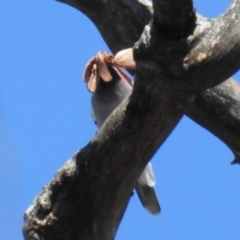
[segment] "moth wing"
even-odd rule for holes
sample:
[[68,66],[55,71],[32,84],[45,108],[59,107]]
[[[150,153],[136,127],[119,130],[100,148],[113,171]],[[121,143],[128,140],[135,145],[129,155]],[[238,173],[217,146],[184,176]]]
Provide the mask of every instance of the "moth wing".
[[134,60],[133,57],[133,49],[131,48],[127,48],[129,49],[125,49],[120,51],[114,56],[114,60],[116,64],[117,65],[121,67],[123,67],[129,69],[135,70],[136,69],[136,65]]
[[102,79],[106,82],[108,82],[112,80],[112,77],[109,71],[106,63],[104,58],[104,54],[101,52],[99,53],[98,53],[97,57],[97,61],[96,61],[99,74]]
[[117,73],[121,79],[128,83],[131,87],[133,87],[133,83],[131,79],[124,70],[124,69],[121,68],[116,66],[112,66]]
[[94,64],[96,61],[96,57],[94,57],[90,59],[87,63],[84,69],[83,76],[83,78],[85,82],[88,82],[90,77],[92,73],[92,69]]

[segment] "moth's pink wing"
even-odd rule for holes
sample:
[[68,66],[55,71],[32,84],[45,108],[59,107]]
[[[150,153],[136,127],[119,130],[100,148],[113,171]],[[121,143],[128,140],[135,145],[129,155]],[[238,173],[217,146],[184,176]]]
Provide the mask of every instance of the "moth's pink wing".
[[123,71],[125,70],[121,68],[116,66],[112,66],[117,73],[121,79],[128,83],[132,88],[133,84],[133,83],[129,76]]
[[96,57],[94,57],[90,59],[87,63],[84,69],[83,76],[84,81],[87,82],[88,82],[91,75],[93,66],[96,61]]
[[114,57],[114,61],[118,66],[123,67],[129,69],[135,70],[136,69],[136,65],[134,60],[133,57],[133,50],[132,48],[128,48],[118,52]]
[[106,63],[104,58],[104,54],[101,52],[99,52],[97,56],[97,61],[96,61],[99,74],[102,79],[106,82],[108,82],[112,80],[112,77],[109,71]]
[[87,83],[87,87],[90,92],[93,93],[96,91],[99,80],[99,73],[97,69],[97,65],[95,62],[93,65],[92,72]]

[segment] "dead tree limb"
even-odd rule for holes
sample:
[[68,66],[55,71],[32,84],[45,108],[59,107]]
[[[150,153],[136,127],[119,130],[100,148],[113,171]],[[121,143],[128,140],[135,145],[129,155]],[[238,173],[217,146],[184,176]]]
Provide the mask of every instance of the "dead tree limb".
[[158,91],[153,96],[149,90],[143,95],[137,91],[132,95],[132,100],[128,103],[128,99],[111,115],[93,140],[83,149],[78,152],[73,158],[69,160],[57,174],[52,182],[46,186],[27,211],[25,215],[25,228],[24,226],[25,239],[90,239],[113,239],[130,197],[134,184],[139,177],[146,164],[173,129],[182,115],[181,110],[172,97],[168,98]]
[[[77,8],[86,14],[95,24],[110,47],[114,52],[133,45],[134,41],[138,40],[145,24],[149,22],[139,40],[135,45],[134,52],[137,67],[134,90],[130,98],[125,100],[111,115],[92,141],[70,159],[36,198],[25,214],[24,234],[25,239],[40,240],[113,239],[125,210],[134,184],[144,167],[171,132],[181,117],[184,111],[196,121],[200,123],[219,137],[238,155],[240,151],[233,125],[239,125],[239,90],[235,92],[235,83],[224,83],[212,89],[205,90],[219,84],[240,68],[240,31],[239,26],[240,0],[235,0],[227,12],[216,20],[208,20],[194,13],[192,1],[185,0],[184,7],[178,5],[176,0],[154,0],[154,16],[151,21],[151,11],[135,0],[123,1],[97,0],[63,0],[67,3]],[[133,26],[125,25],[126,18],[131,19]],[[180,10],[176,20],[168,17],[173,15]],[[221,117],[225,114],[232,118],[227,120]],[[219,120],[219,124],[215,128],[215,122]],[[171,31],[172,25],[175,30]]]
[[[135,0],[124,1],[120,0],[110,1],[65,0],[60,1],[73,6],[87,15],[94,23],[111,50],[115,53],[125,48],[133,46],[140,36],[146,24],[151,21],[152,11],[147,7]],[[208,100],[204,97],[205,93],[198,94],[196,98],[192,96],[190,104],[184,106],[184,112],[196,122],[210,131],[225,143],[234,153],[236,162],[240,163],[238,160],[240,157],[240,145],[239,135],[240,115],[238,110],[240,105],[239,89],[239,84],[233,80],[228,80],[220,86],[232,86],[230,87],[218,87],[207,90]],[[236,41],[239,35],[239,31],[237,27],[239,20],[239,9],[232,10],[232,6],[237,7],[234,2],[231,6],[226,14],[222,15],[219,19],[211,20],[205,19],[207,25],[212,21],[215,28],[221,30],[217,26],[217,20],[221,22],[220,26],[224,33],[224,27],[228,32],[227,36],[228,41],[223,48],[227,53],[230,46],[233,46],[232,42],[235,41],[235,47],[240,46]],[[236,93],[229,104],[225,107],[219,106],[222,112],[216,111],[216,105],[211,104],[211,99],[215,99],[219,104],[223,102],[228,103],[234,91]],[[211,68],[215,68],[223,78],[228,79],[221,71],[221,67],[211,66],[204,68],[204,72],[206,71],[211,72]],[[230,64],[225,59],[222,64],[226,66]],[[225,39],[214,47],[222,46]],[[133,24],[125,24],[126,20],[131,23]],[[231,22],[234,25],[231,28],[229,24]],[[209,116],[209,112],[211,112],[212,117]],[[200,111],[202,114],[195,114]],[[221,49],[215,49],[216,52]],[[100,9],[99,5],[103,6]],[[211,41],[206,42],[211,44]],[[229,113],[235,113],[231,115]],[[232,120],[226,120],[230,118]],[[107,28],[103,26],[108,26]],[[228,23],[229,18],[230,22]]]
[[207,129],[219,138],[231,149],[235,156],[233,163],[240,163],[240,122],[240,84],[232,79],[228,79],[228,80],[217,86],[213,88],[207,90],[202,93],[191,99],[184,112],[188,116],[199,124]]

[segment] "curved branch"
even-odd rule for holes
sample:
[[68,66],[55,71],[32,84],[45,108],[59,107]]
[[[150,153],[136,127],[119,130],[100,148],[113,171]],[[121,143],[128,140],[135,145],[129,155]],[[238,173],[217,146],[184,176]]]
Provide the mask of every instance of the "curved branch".
[[[174,94],[178,93],[199,91],[220,82],[238,67],[239,46],[237,42],[239,35],[238,28],[234,34],[234,46],[236,54],[231,53],[232,48],[228,48],[222,58],[218,59],[218,52],[205,56],[208,45],[201,49],[197,47],[207,41],[207,36],[214,36],[214,30],[209,31],[210,27],[217,26],[217,22],[234,16],[234,11],[239,11],[239,0],[235,0],[233,7],[223,16],[216,20],[209,21],[199,16],[197,20],[199,24],[191,37],[176,40],[182,33],[191,32],[191,25],[176,35],[174,40],[164,39],[155,26],[149,25],[136,48],[136,59],[138,66],[135,85],[132,96],[124,101],[111,115],[93,140],[83,149],[70,159],[56,175],[52,182],[48,184],[34,201],[33,205],[26,211],[24,229],[25,239],[37,240],[44,239],[52,240],[73,239],[113,239],[129,199],[131,192],[136,180],[149,160],[171,132],[181,117],[183,108],[193,118],[212,131],[216,133],[239,155],[239,146],[236,142],[233,124],[239,124],[240,117],[238,109],[239,99],[238,92],[230,99],[234,87],[225,85],[218,86],[205,92],[189,102],[186,95],[181,95],[183,102],[179,104]],[[114,51],[131,46],[143,27],[150,19],[150,11],[138,2],[132,0],[126,1],[114,0],[116,1],[62,0],[73,6],[77,7],[93,20],[107,42]],[[232,63],[236,60],[224,76],[216,76],[221,73],[219,69],[211,69],[215,66],[221,67],[225,59]],[[233,29],[239,23],[239,16],[234,20],[229,20]],[[221,121],[216,128],[212,122],[215,116]],[[225,99],[228,109],[221,108],[221,99]],[[225,113],[232,118],[228,121],[220,119]],[[127,18],[133,20],[130,26],[125,24]],[[220,34],[215,50],[220,40],[224,35]],[[164,47],[169,47],[169,57]],[[209,113],[209,108],[218,110]],[[221,129],[225,123],[225,134]],[[228,93],[220,94],[223,90]],[[140,20],[143,15],[145,20]],[[228,29],[223,29],[225,34]],[[160,42],[163,46],[157,46]],[[203,120],[207,115],[207,121]],[[180,45],[184,48],[179,50]],[[107,29],[106,24],[110,25]]]
[[207,129],[215,135],[216,135],[231,149],[235,156],[233,163],[240,163],[240,97],[240,84],[232,79],[229,79],[221,84],[211,89],[209,89],[200,94],[191,100],[190,101],[191,105],[186,105],[185,111],[186,115],[193,119],[196,122]]
[[[221,88],[217,87],[209,89],[196,97],[194,101],[190,101],[192,105],[187,105],[184,110],[188,116],[201,125],[215,134],[219,138],[228,145],[235,155],[235,160],[239,159],[240,146],[238,144],[240,140],[236,133],[235,123],[240,121],[240,114],[230,115],[228,114],[231,113],[236,112],[236,106],[240,106],[240,101],[239,97],[234,97],[235,104],[228,104],[227,108],[221,107],[221,115],[216,111],[216,107],[214,104],[210,104],[212,98],[219,103],[218,109],[220,107],[220,103],[227,103],[230,95],[231,96],[234,88],[236,93],[240,92],[239,88],[235,88],[238,84],[232,80],[227,80],[226,84],[222,83]],[[98,28],[100,32],[104,37],[109,47],[115,52],[133,45],[139,38],[144,27],[146,23],[150,21],[151,17],[148,13],[149,9],[149,4],[147,10],[134,0],[129,0],[127,5],[124,6],[125,10],[122,14],[121,18],[114,16],[115,14],[107,4],[106,6],[106,10],[109,14],[105,18],[108,28]],[[232,11],[236,1],[234,2],[226,13],[214,20],[208,20],[200,17],[206,24],[208,28],[212,23],[215,28],[218,21],[219,21],[223,24],[230,18],[230,22],[234,21],[239,18],[238,9]],[[128,14],[132,15],[138,24],[126,24],[120,20],[126,18]],[[82,0],[72,0],[77,8],[81,10],[81,6],[87,4]],[[232,41],[231,36],[239,34],[239,29],[230,29],[231,31],[227,39],[231,42]],[[98,10],[99,9],[91,7],[85,11],[92,12],[91,15],[97,16]],[[112,34],[112,29],[115,25],[119,28],[116,30],[119,34]],[[134,11],[134,8],[129,6],[134,6],[134,4],[139,5],[139,11]],[[94,22],[97,27],[98,24],[98,18],[89,18]],[[209,67],[202,72],[210,72],[213,70]],[[226,76],[222,77],[224,73],[219,72],[219,76],[217,77],[228,78]],[[230,116],[231,121],[226,122],[226,117],[222,116]],[[215,68],[215,71],[221,71],[222,68]],[[230,64],[227,60],[224,64],[224,69],[226,64]],[[233,86],[230,88],[225,86],[228,84]],[[69,0],[64,0],[65,2],[69,4]],[[235,42],[236,47],[240,44]],[[208,98],[202,96],[207,94]],[[118,0],[115,4],[120,4]],[[125,1],[120,1],[123,5]],[[235,41],[239,37],[234,37]],[[123,33],[128,32],[127,36]],[[118,35],[123,36],[119,39]],[[236,23],[233,26],[238,27]],[[211,44],[208,40],[206,43]],[[239,1],[236,2],[239,6]],[[220,45],[225,42],[225,39]],[[236,52],[232,54],[235,56]],[[232,65],[234,66],[237,61]],[[124,43],[122,40],[124,37]],[[213,121],[214,118],[217,121]]]
[[[188,39],[189,44],[193,46],[191,50],[185,58],[184,63],[185,68],[190,72],[189,76],[193,79],[200,75],[203,79],[200,83],[205,88],[211,87],[227,79],[239,69],[240,65],[240,27],[239,29],[240,21],[240,0],[234,0],[226,13],[216,19],[210,20],[205,19],[202,25],[197,27],[194,34],[195,38],[191,36]],[[206,28],[202,32],[202,28]]]
[[[95,25],[103,38],[113,53],[115,53],[125,48],[132,47],[134,42],[138,39],[142,32],[144,26],[150,21],[151,17],[151,12],[148,5],[147,7],[142,3],[145,1],[141,1],[133,0],[128,1],[116,0],[112,1],[112,0],[58,0],[56,1],[62,2],[74,7],[79,10],[87,16]],[[128,22],[129,27],[125,27]]]
[[[214,86],[220,83],[229,77],[239,69],[240,65],[240,19],[239,15],[240,9],[240,0],[235,0],[227,12],[222,16],[214,20],[210,20],[197,15],[196,27],[193,32],[184,38],[180,37],[181,29],[177,37],[170,39],[168,34],[166,39],[163,34],[159,29],[155,21],[146,26],[140,39],[135,46],[135,58],[139,71],[145,75],[150,73],[153,81],[158,81],[160,86],[170,93],[178,94],[179,93],[197,93]],[[186,17],[185,21],[193,21],[185,27],[189,26],[188,30],[191,31],[193,24],[195,24],[194,19]],[[181,20],[178,26],[181,27]],[[165,18],[161,19],[164,23]],[[188,31],[185,28],[185,33]]]
[[109,240],[113,239],[131,194],[132,189],[147,163],[172,130],[182,116],[181,110],[175,100],[165,95],[160,91],[153,95],[151,87],[143,96],[140,89],[134,90],[129,103],[127,99],[112,113],[94,139],[83,149],[70,159],[56,175],[53,181],[45,187],[25,214],[25,222],[24,229],[25,239],[39,239],[58,240],[66,239],[73,240],[77,239],[92,240]]

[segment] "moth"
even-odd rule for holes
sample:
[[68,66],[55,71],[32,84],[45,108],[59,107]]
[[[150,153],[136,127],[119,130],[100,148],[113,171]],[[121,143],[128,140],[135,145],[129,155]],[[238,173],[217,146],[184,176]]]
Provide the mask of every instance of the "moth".
[[87,83],[87,88],[91,93],[95,92],[99,82],[100,78],[104,81],[106,82],[110,82],[112,80],[112,76],[109,70],[109,68],[113,68],[119,76],[122,79],[126,81],[132,86],[132,82],[130,78],[126,73],[124,70],[124,68],[131,70],[135,70],[136,66],[135,62],[133,58],[133,50],[132,48],[128,48],[118,52],[115,56],[112,55],[102,51],[98,52],[96,56],[90,59],[86,64],[83,76],[84,81]]

